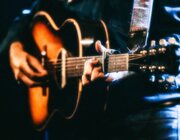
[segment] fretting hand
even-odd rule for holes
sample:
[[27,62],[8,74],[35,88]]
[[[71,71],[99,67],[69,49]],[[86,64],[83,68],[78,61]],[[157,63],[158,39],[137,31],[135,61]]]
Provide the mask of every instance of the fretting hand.
[[[104,81],[102,82],[111,82],[112,80],[112,78],[110,77],[106,77],[103,72],[102,70],[102,66],[99,61],[95,58],[91,58],[93,59],[90,59],[85,62],[83,75],[82,76],[82,84],[85,85],[89,85],[91,82],[101,79]],[[97,51],[99,52],[99,48],[101,47],[101,43],[100,41],[96,41],[95,46]]]

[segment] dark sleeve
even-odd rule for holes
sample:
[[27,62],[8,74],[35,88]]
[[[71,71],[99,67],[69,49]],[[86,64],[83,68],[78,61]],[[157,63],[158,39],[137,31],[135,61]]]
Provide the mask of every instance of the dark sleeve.
[[105,5],[105,7],[103,13],[103,18],[105,21],[105,22],[107,25],[109,33],[110,40],[110,44],[111,48],[117,49],[122,53],[127,53],[128,51],[127,45],[128,37],[130,22],[132,6],[132,1],[115,0],[111,0],[111,1],[106,0]]
[[88,85],[83,87],[83,91],[82,92],[80,104],[79,111],[80,115],[86,118],[93,117],[99,117],[105,112],[107,99],[108,95],[107,91],[108,87],[108,83],[104,82],[104,80],[103,79],[99,79],[97,80],[92,82]]

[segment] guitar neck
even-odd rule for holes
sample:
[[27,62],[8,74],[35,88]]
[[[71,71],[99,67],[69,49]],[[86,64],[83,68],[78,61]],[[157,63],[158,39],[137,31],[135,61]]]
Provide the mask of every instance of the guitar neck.
[[[66,72],[67,77],[78,77],[82,75],[83,74],[84,64],[88,59],[94,58],[98,59],[101,63],[103,63],[103,59],[102,56],[91,56],[87,57],[80,57],[82,58],[77,57],[73,57],[67,58],[66,63],[66,67],[63,68]],[[112,55],[108,56],[107,60],[105,60],[105,64],[106,70],[108,73],[111,72],[123,71],[127,71],[128,70],[128,66],[129,56],[128,54],[115,54],[117,55]]]

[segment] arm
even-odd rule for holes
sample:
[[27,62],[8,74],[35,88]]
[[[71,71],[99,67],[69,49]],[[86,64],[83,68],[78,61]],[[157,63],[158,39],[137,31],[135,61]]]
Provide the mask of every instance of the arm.
[[1,69],[11,69],[14,75],[15,79],[20,81],[28,86],[33,86],[39,83],[39,79],[40,79],[48,74],[47,73],[43,68],[37,59],[31,55],[26,51],[27,49],[33,43],[30,43],[31,39],[29,28],[29,24],[30,24],[34,14],[37,10],[39,6],[39,3],[35,3],[32,8],[30,13],[28,14],[23,14],[15,19],[11,27],[10,27],[7,35],[3,41],[1,45],[0,55],[1,63]]

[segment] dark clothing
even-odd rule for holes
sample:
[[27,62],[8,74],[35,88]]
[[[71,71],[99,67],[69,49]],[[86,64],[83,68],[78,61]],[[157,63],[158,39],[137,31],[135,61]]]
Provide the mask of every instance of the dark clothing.
[[[135,74],[114,82],[109,86],[109,90],[107,98],[107,106],[104,113],[97,115],[92,115],[90,119],[86,113],[82,118],[75,121],[66,122],[62,119],[60,119],[58,124],[56,121],[49,126],[48,131],[45,136],[53,139],[72,140],[70,139],[87,140],[94,139],[95,140],[136,140],[159,140],[164,139],[171,140],[175,140],[179,139],[179,131],[180,127],[179,124],[180,98],[179,91],[158,91],[156,86],[152,86],[152,83],[149,82],[149,76],[143,75]],[[110,35],[110,43],[111,47],[120,50],[121,53],[127,53],[128,51],[127,46],[128,34],[132,5],[132,1],[128,0],[123,1],[121,0],[76,0],[70,3],[68,3],[62,0],[39,0],[33,7],[32,12],[27,15],[23,15],[15,21],[6,38],[3,45],[6,47],[14,40],[20,40],[29,46],[29,42],[27,43],[31,38],[28,30],[30,21],[35,13],[40,10],[44,10],[50,13],[59,26],[67,18],[72,17],[84,20],[96,20],[103,19],[108,27]],[[180,21],[178,17],[179,13],[178,12],[174,13],[171,11],[176,7],[180,7],[180,3],[176,1],[160,0],[162,1],[155,1],[153,12],[149,41],[152,39],[158,39],[175,34],[176,38],[180,40],[179,34],[180,30],[179,25]],[[166,7],[172,8],[170,13]]]

